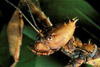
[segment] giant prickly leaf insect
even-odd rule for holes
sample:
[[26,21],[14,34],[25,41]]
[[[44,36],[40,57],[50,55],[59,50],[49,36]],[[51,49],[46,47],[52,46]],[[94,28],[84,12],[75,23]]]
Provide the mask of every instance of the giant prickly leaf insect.
[[[31,24],[31,23],[18,7],[14,6],[13,4],[8,1],[6,1],[16,8],[16,10],[13,16],[12,17],[11,21],[9,22],[8,29],[8,39],[10,48],[10,52],[13,56],[15,61],[15,63],[11,66],[14,67],[18,61],[19,57],[20,47],[22,39],[23,20],[22,19],[20,15],[18,14],[21,13],[22,15],[36,31],[39,35],[38,34],[38,38],[35,42],[35,45],[30,48],[32,51],[33,52],[37,54],[38,55],[49,55],[60,49],[61,49],[61,51],[65,53],[67,55],[72,58],[72,59],[72,63],[70,63],[67,65],[65,66],[70,67],[68,66],[75,67],[79,67],[82,63],[86,62],[87,58],[91,58],[89,57],[93,58],[97,51],[97,46],[95,45],[90,44],[89,46],[91,46],[91,49],[89,50],[87,48],[84,48],[86,47],[84,46],[88,47],[88,44],[83,45],[85,44],[81,43],[80,45],[80,41],[74,40],[73,37],[74,32],[76,27],[75,24],[76,23],[78,19],[74,18],[73,19],[58,25],[57,27],[53,27],[52,23],[51,22],[39,8],[32,2],[30,1],[32,0],[21,0],[20,2],[23,6],[27,6],[32,19],[33,19],[34,23],[34,25]],[[40,30],[37,26],[34,20],[34,18],[32,14],[35,14],[38,20],[38,21],[42,23],[44,27],[46,27],[45,31]],[[89,61],[89,59],[87,63],[91,64],[92,65]],[[17,23],[15,24],[15,21]],[[16,25],[17,25],[18,26],[14,26]],[[75,58],[75,61],[73,61],[74,60]],[[12,25],[11,23],[12,21]],[[87,51],[91,51],[89,52]],[[97,64],[93,64],[95,65]],[[92,57],[91,56],[92,54]]]

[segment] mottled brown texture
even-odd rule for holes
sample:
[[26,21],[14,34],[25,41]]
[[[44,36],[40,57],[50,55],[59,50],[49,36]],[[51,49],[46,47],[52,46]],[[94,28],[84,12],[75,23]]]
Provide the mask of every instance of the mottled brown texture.
[[87,64],[89,64],[95,67],[100,67],[100,49],[99,47],[94,57],[90,59],[89,58]]
[[[59,50],[62,46],[66,45],[66,44],[72,37],[74,33],[75,29],[75,24],[76,18],[75,20],[69,21],[69,22],[65,24],[61,24],[58,26],[54,28],[50,31],[48,36],[46,37],[41,38],[40,40],[35,43],[35,47],[34,47],[36,51],[35,53],[42,55],[43,55],[45,54],[43,53],[48,53],[44,55],[48,55],[49,55],[53,53],[55,53],[53,52]],[[34,52],[34,49],[31,50]]]
[[11,55],[14,57],[15,63],[11,66],[14,67],[17,62],[18,62],[20,51],[20,47],[22,43],[22,34],[23,26],[24,24],[22,19],[22,15],[20,15],[18,10],[16,10],[13,15],[8,25],[7,31],[9,46],[9,48]]
[[80,66],[85,62],[95,67],[100,67],[100,48],[96,48],[96,44],[88,43],[83,43],[78,39],[73,37],[73,38],[69,40],[69,41],[66,45],[62,47],[61,51],[72,59],[70,64],[70,62],[65,66],[68,67],[79,67]]

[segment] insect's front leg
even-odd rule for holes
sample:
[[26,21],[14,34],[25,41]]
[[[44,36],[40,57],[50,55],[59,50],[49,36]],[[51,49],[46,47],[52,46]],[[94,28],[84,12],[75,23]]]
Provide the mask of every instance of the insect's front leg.
[[18,61],[19,60],[20,48],[20,47],[22,43],[22,34],[24,23],[23,22],[22,15],[20,15],[18,10],[16,10],[13,15],[8,25],[7,32],[9,45],[9,49],[12,56],[14,57],[14,61],[15,61],[12,65],[11,67],[14,67]]

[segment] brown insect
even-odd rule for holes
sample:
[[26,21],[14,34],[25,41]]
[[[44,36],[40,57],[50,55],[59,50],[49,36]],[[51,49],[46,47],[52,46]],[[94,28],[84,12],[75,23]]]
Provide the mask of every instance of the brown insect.
[[[73,19],[58,25],[57,27],[53,27],[52,23],[51,22],[39,8],[30,0],[21,0],[20,3],[23,7],[27,7],[29,11],[31,17],[34,23],[34,25],[31,24],[30,19],[29,21],[25,15],[24,15],[20,9],[8,1],[6,0],[6,1],[16,8],[16,10],[10,21],[8,25],[8,31],[7,29],[8,35],[8,39],[10,48],[10,52],[12,56],[13,56],[15,61],[13,65],[11,66],[14,67],[18,61],[19,57],[20,49],[22,38],[23,22],[22,16],[26,19],[29,24],[36,30],[37,33],[38,31],[39,37],[38,35],[38,40],[36,40],[34,46],[31,47],[32,52],[36,53],[38,55],[49,55],[60,49],[61,49],[61,51],[70,57],[74,60],[74,59],[76,60],[72,62],[74,63],[69,63],[69,64],[65,66],[69,67],[68,66],[74,67],[78,67],[86,60],[88,60],[85,58],[91,58],[92,60],[97,51],[96,48],[98,46],[94,45],[90,44],[91,43],[87,44],[84,44],[79,40],[73,37],[74,32],[76,27],[75,23],[79,20],[75,18],[73,18]],[[44,27],[47,28],[46,31],[44,31],[40,30],[35,22],[33,15],[33,14],[37,16],[38,21],[41,22]],[[93,52],[93,57],[89,57],[92,55]],[[89,49],[85,47],[90,47],[90,49]],[[91,62],[86,62],[89,63]],[[80,54],[81,53],[83,54]],[[81,58],[83,59],[80,59]]]
[[[71,20],[68,22],[64,22],[63,24],[59,24],[58,26],[53,28],[48,32],[46,33],[48,34],[45,34],[41,32],[39,32],[40,36],[39,37],[40,39],[35,42],[35,46],[34,46],[31,48],[33,52],[38,54],[39,55],[49,55],[53,53],[58,50],[68,42],[73,35],[73,34],[75,30],[75,23],[76,23],[78,19],[75,18]],[[29,5],[29,7],[32,13],[36,15],[37,15],[37,16],[39,20],[39,21],[43,21],[45,22],[41,24],[45,24],[45,26],[49,27],[53,26],[51,22],[50,21],[41,10],[34,5],[35,4],[30,1],[30,0],[28,1],[27,1]],[[24,4],[27,2],[24,0],[21,1],[23,5]],[[70,33],[69,31],[70,29]]]

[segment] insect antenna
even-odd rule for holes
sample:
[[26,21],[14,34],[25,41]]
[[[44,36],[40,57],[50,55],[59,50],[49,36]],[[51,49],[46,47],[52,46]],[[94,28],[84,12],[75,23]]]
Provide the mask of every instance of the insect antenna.
[[40,30],[36,23],[33,15],[32,16],[32,12],[29,5],[27,0],[26,1],[26,3],[29,9],[29,12],[34,24],[37,28],[39,30]]
[[12,3],[10,1],[6,0],[4,0],[12,6],[20,12],[18,13],[21,13],[26,20],[32,27],[36,32],[40,34],[40,36],[43,36],[43,34],[34,26],[24,14],[21,10]]

